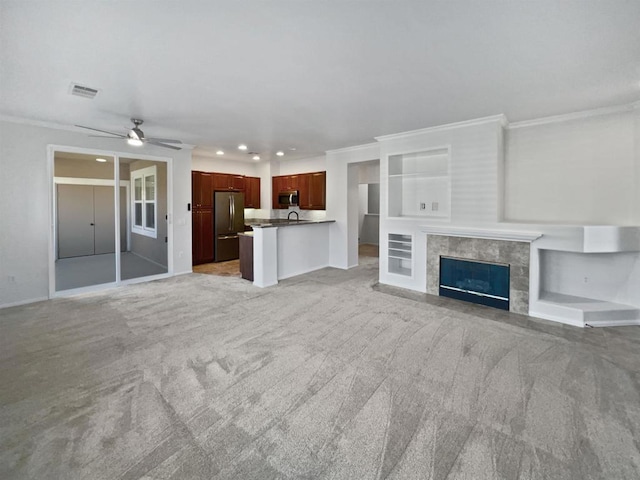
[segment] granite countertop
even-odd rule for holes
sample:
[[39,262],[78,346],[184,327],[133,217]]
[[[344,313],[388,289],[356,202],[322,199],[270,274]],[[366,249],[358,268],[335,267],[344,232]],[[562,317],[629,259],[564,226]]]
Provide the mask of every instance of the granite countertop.
[[247,231],[245,232],[238,232],[238,235],[241,236],[253,237],[254,235],[252,231]]
[[245,224],[250,226],[253,228],[258,228],[281,227],[288,226],[305,225],[327,223],[332,223],[336,220],[298,220],[300,221],[294,219],[290,220],[284,219],[245,219]]

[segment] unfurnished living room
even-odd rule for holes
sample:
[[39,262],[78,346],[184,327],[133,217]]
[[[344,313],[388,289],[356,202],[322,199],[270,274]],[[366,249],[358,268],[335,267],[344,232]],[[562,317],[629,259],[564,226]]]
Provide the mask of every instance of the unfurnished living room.
[[328,0],[150,1],[0,0],[0,479],[122,480],[247,479],[637,480],[640,473],[640,0]]

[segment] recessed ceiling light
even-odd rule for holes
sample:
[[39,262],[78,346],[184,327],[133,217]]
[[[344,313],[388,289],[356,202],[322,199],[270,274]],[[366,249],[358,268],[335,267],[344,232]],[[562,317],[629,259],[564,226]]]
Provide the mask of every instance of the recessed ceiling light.
[[293,147],[290,147],[289,149],[290,151],[294,151],[297,149]]
[[252,158],[252,159],[257,161],[261,159],[260,158],[259,155],[254,155]]
[[248,148],[247,145],[243,144],[239,144],[241,145],[238,145],[238,149],[241,150],[245,151]]
[[96,161],[102,163],[108,162],[107,161],[107,159],[103,158],[96,158]]
[[220,150],[219,150],[215,153],[218,155],[224,155],[224,151]]
[[275,153],[277,154],[275,155],[280,156],[284,156],[284,152],[283,151],[279,151]]

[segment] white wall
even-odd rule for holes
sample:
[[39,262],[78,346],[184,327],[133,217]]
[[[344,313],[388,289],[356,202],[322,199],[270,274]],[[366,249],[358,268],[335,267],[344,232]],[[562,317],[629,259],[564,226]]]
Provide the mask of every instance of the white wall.
[[640,224],[640,208],[638,193],[640,186],[637,146],[638,109],[622,111],[547,123],[520,126],[516,124],[507,129],[506,140],[505,179],[505,220],[523,222],[583,224],[634,225]]
[[301,173],[308,173],[321,171],[325,171],[327,163],[325,154],[320,156],[293,160],[282,159],[278,161],[279,165],[279,173],[273,175],[291,175]]
[[359,165],[359,184],[375,184],[380,183],[380,163],[377,159],[376,161],[365,163]]
[[242,175],[255,177],[259,176],[258,174],[260,165],[269,162],[256,162],[234,161],[223,158],[225,157],[203,155],[194,150],[192,157],[192,170],[197,171],[225,173]]
[[131,158],[142,154],[173,158],[173,201],[171,206],[173,219],[172,250],[174,273],[191,272],[191,216],[186,207],[191,200],[191,150],[175,151],[146,145],[143,149],[131,147],[122,142],[91,137],[83,133],[4,121],[0,121],[0,306],[22,303],[48,297],[49,267],[50,199],[51,173],[48,169],[47,145],[58,145],[101,150],[112,153],[120,152]]

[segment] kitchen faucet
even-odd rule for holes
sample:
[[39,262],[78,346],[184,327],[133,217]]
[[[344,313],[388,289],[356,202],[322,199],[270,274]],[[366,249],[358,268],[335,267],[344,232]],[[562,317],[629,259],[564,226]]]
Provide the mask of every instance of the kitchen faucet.
[[296,221],[299,222],[299,213],[293,210],[291,211],[290,211],[288,215],[287,220],[290,220],[291,214],[295,214],[296,216]]

